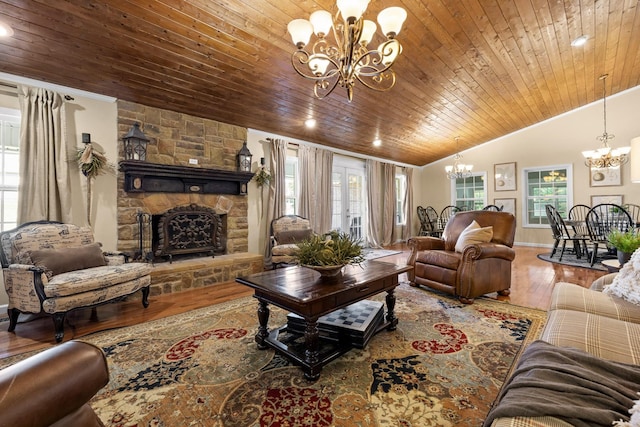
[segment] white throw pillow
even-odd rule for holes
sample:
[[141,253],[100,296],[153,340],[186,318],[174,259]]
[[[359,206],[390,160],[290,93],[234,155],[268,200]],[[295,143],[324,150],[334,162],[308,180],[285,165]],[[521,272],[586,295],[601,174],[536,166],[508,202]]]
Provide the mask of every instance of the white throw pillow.
[[625,263],[618,274],[614,278],[611,284],[604,287],[603,293],[617,296],[633,303],[640,305],[640,250],[636,250],[632,255],[629,261]]
[[467,245],[490,242],[493,236],[493,230],[492,226],[482,227],[474,220],[463,230],[458,239],[455,246],[455,251],[461,253]]

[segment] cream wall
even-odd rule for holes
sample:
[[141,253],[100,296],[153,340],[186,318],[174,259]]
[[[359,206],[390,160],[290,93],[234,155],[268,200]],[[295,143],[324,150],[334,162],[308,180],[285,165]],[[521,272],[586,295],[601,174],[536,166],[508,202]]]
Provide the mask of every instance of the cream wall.
[[[536,245],[552,245],[550,228],[523,228],[523,179],[522,172],[523,168],[567,164],[573,164],[573,202],[590,205],[591,195],[623,195],[623,203],[640,203],[640,184],[631,184],[629,164],[622,167],[622,186],[602,187],[589,187],[589,169],[584,165],[581,151],[597,148],[602,144],[594,138],[603,133],[603,104],[601,100],[587,106],[530,127],[523,130],[463,152],[463,163],[473,164],[475,172],[485,171],[487,175],[488,203],[493,203],[494,198],[515,198],[517,220],[516,243]],[[612,147],[629,146],[631,138],[640,136],[640,86],[607,98],[607,130],[617,137],[610,143]],[[414,175],[414,204],[423,206],[432,205],[438,210],[451,203],[450,181],[444,174],[445,165],[452,164],[453,160],[449,158],[424,167]],[[517,191],[494,192],[493,164],[517,162]]]
[[[116,175],[118,152],[118,146],[120,137],[117,133],[117,107],[116,102],[107,102],[74,96],[74,100],[67,102],[66,107],[69,144],[74,155],[77,148],[82,148],[82,133],[90,133],[93,147],[106,155],[109,165],[105,173],[96,177],[92,184],[92,194],[91,223],[96,240],[102,243],[104,250],[117,251],[117,185]],[[81,225],[87,225],[87,179],[77,170],[73,175],[71,188],[74,210],[73,215],[74,223]]]

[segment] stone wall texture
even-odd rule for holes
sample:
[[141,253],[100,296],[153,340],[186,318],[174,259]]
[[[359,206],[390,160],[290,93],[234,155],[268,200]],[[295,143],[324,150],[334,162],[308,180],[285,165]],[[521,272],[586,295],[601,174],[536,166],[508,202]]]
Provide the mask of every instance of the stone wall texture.
[[[139,123],[141,129],[150,140],[147,149],[147,162],[151,163],[228,170],[236,170],[236,156],[247,136],[247,129],[207,119],[126,101],[118,100],[118,134],[122,137],[130,130],[134,123]],[[175,207],[196,204],[209,207],[220,213],[227,213],[227,255],[248,253],[248,243],[247,196],[235,195],[156,193],[128,193],[124,191],[124,176],[118,173],[118,249],[123,252],[133,254],[139,250],[137,213],[158,214]],[[226,257],[229,265],[221,266],[225,257],[216,258],[216,272],[203,281],[193,280],[198,273],[183,273],[184,280],[173,280],[171,285],[159,283],[152,285],[153,293],[162,293],[186,289],[220,281],[226,281],[255,271],[262,262],[262,256],[256,256],[256,260],[250,260],[249,265],[231,260],[235,257]],[[123,145],[119,143],[119,160],[124,160]],[[198,165],[189,164],[189,159],[197,159]],[[220,274],[219,268],[223,268],[225,274]],[[155,278],[166,277],[157,274]]]

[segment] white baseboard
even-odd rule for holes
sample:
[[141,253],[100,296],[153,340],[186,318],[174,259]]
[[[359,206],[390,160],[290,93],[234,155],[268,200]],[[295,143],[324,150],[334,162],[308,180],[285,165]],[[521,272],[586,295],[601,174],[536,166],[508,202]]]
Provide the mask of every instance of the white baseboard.
[[547,248],[551,249],[553,246],[552,244],[530,243],[532,242],[514,242],[514,246],[536,247]]

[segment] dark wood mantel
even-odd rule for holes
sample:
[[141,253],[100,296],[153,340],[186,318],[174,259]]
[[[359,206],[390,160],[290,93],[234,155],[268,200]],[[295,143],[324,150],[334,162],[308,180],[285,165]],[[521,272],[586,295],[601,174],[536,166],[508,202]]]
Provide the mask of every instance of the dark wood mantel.
[[182,193],[223,194],[242,195],[247,195],[247,184],[255,174],[251,172],[243,172],[194,167],[157,164],[140,161],[120,161],[119,168],[124,174],[124,189],[128,192],[149,192]]

